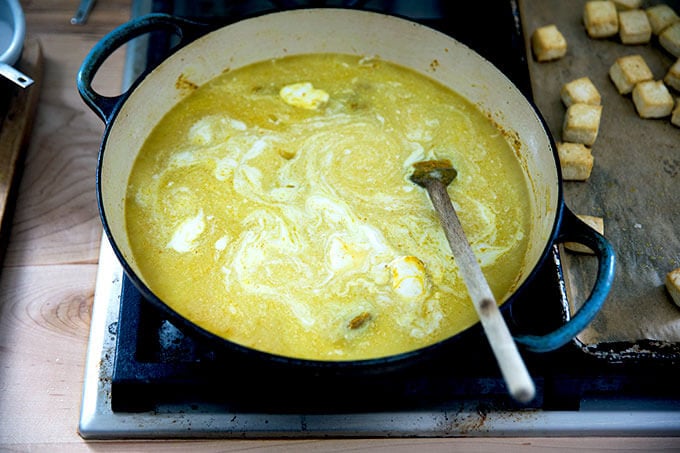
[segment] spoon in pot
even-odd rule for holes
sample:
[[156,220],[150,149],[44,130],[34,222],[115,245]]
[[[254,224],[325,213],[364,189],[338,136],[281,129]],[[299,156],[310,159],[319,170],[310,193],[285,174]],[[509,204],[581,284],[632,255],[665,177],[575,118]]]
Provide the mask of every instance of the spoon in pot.
[[446,188],[458,174],[449,160],[432,160],[415,163],[413,172],[410,178],[413,182],[425,188],[439,217],[446,236],[486,335],[509,391],[513,398],[520,402],[528,402],[535,397],[535,386],[498,307],[495,298],[467,239]]

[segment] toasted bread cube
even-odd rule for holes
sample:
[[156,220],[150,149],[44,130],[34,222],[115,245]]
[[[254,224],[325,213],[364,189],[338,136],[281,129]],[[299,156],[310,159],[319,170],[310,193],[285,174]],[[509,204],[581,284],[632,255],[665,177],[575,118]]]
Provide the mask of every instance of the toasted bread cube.
[[664,78],[664,83],[668,86],[680,92],[680,57],[678,59],[669,69],[667,73]]
[[674,105],[673,99],[668,90],[662,81],[645,81],[637,84],[633,90],[633,100],[637,111],[640,117],[645,118],[661,118],[670,115]]
[[551,24],[539,28],[534,31],[531,39],[532,47],[536,60],[540,62],[549,61],[561,58],[566,54],[567,48],[567,44],[566,40],[555,24]]
[[628,11],[623,11],[619,12],[619,35],[622,43],[631,45],[648,43],[651,39],[652,31],[648,18],[645,12],[641,10],[632,10]]
[[566,107],[576,103],[581,103],[595,105],[601,105],[601,95],[591,80],[587,77],[582,77],[564,84],[561,90],[561,98]]
[[640,8],[641,4],[642,4],[642,0],[613,0],[613,2],[619,11],[631,10]]
[[573,104],[567,109],[563,124],[562,138],[564,142],[581,143],[590,146],[594,144],[598,134],[602,110],[602,106],[577,103],[579,104]]
[[[577,214],[577,217],[589,226],[600,234],[604,236],[604,221],[602,217],[586,215]],[[593,251],[588,247],[584,245],[578,243],[570,242],[565,242],[564,247],[568,250],[580,253],[593,254]]]
[[557,150],[562,173],[563,180],[572,181],[584,181],[589,178],[593,167],[594,158],[590,149],[584,145],[579,143],[574,143],[562,142],[557,144]]
[[664,29],[673,24],[680,21],[680,17],[676,13],[671,7],[665,4],[660,4],[647,8],[645,11],[647,15],[654,34],[659,35]]
[[680,98],[676,99],[676,104],[675,108],[672,113],[671,118],[671,123],[676,126],[680,127]]
[[583,19],[586,30],[588,34],[591,38],[604,38],[616,35],[619,30],[618,14],[615,6],[612,1],[588,1],[585,5],[583,15]]
[[645,60],[639,55],[631,55],[618,58],[610,68],[609,73],[610,77],[620,94],[629,94],[637,83],[653,79],[653,75]]
[[665,280],[665,285],[674,303],[680,307],[680,268],[676,268],[668,273]]
[[661,46],[669,52],[676,57],[680,57],[680,22],[676,22],[675,24],[671,25],[664,30],[659,36],[659,42]]

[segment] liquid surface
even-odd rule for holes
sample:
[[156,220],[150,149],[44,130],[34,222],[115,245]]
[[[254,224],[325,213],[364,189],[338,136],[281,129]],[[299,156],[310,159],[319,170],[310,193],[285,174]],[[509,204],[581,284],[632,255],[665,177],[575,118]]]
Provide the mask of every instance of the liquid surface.
[[418,73],[380,60],[342,55],[320,54],[290,57],[260,63],[223,74],[197,90],[171,110],[150,135],[139,154],[130,177],[126,202],[126,224],[132,249],[146,284],[175,311],[215,334],[243,345],[276,354],[319,360],[349,360],[379,357],[416,349],[454,335],[478,320],[426,191],[409,180],[415,161],[449,158],[459,173],[448,189],[469,240],[497,298],[503,301],[515,288],[523,268],[529,231],[530,208],[526,178],[514,153],[502,133],[474,105],[448,89]]

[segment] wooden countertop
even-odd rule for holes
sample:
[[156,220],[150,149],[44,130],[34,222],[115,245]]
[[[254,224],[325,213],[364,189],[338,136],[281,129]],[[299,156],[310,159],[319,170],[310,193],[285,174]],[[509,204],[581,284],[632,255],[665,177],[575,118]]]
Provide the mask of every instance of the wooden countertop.
[[[679,445],[676,438],[470,438],[436,439],[276,440],[265,441],[233,440],[127,442],[84,442],[77,433],[85,358],[101,235],[94,186],[97,151],[104,126],[82,101],[75,88],[76,73],[86,54],[103,35],[130,17],[130,0],[98,1],[87,25],[75,26],[68,23],[79,2],[58,0],[44,1],[22,0],[29,36],[39,41],[44,57],[44,75],[37,115],[26,154],[10,238],[0,276],[0,451],[7,451],[213,451],[237,451],[251,449],[314,451],[333,450],[408,451],[415,450],[448,451],[459,449],[470,451],[540,451],[544,450],[645,451],[671,450]],[[121,83],[124,54],[120,51],[107,61],[105,70],[100,70],[94,86],[101,92],[114,95]]]

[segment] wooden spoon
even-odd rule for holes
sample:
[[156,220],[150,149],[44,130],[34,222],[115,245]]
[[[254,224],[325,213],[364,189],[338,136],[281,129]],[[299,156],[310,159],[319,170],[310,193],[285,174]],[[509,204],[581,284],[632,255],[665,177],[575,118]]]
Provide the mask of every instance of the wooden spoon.
[[494,296],[467,239],[446,188],[456,176],[457,172],[449,160],[433,160],[415,163],[413,172],[410,179],[427,190],[434,207],[438,214],[450,246],[483,327],[485,333],[495,356],[510,394],[519,402],[528,402],[535,397],[535,387],[521,356],[498,307]]

